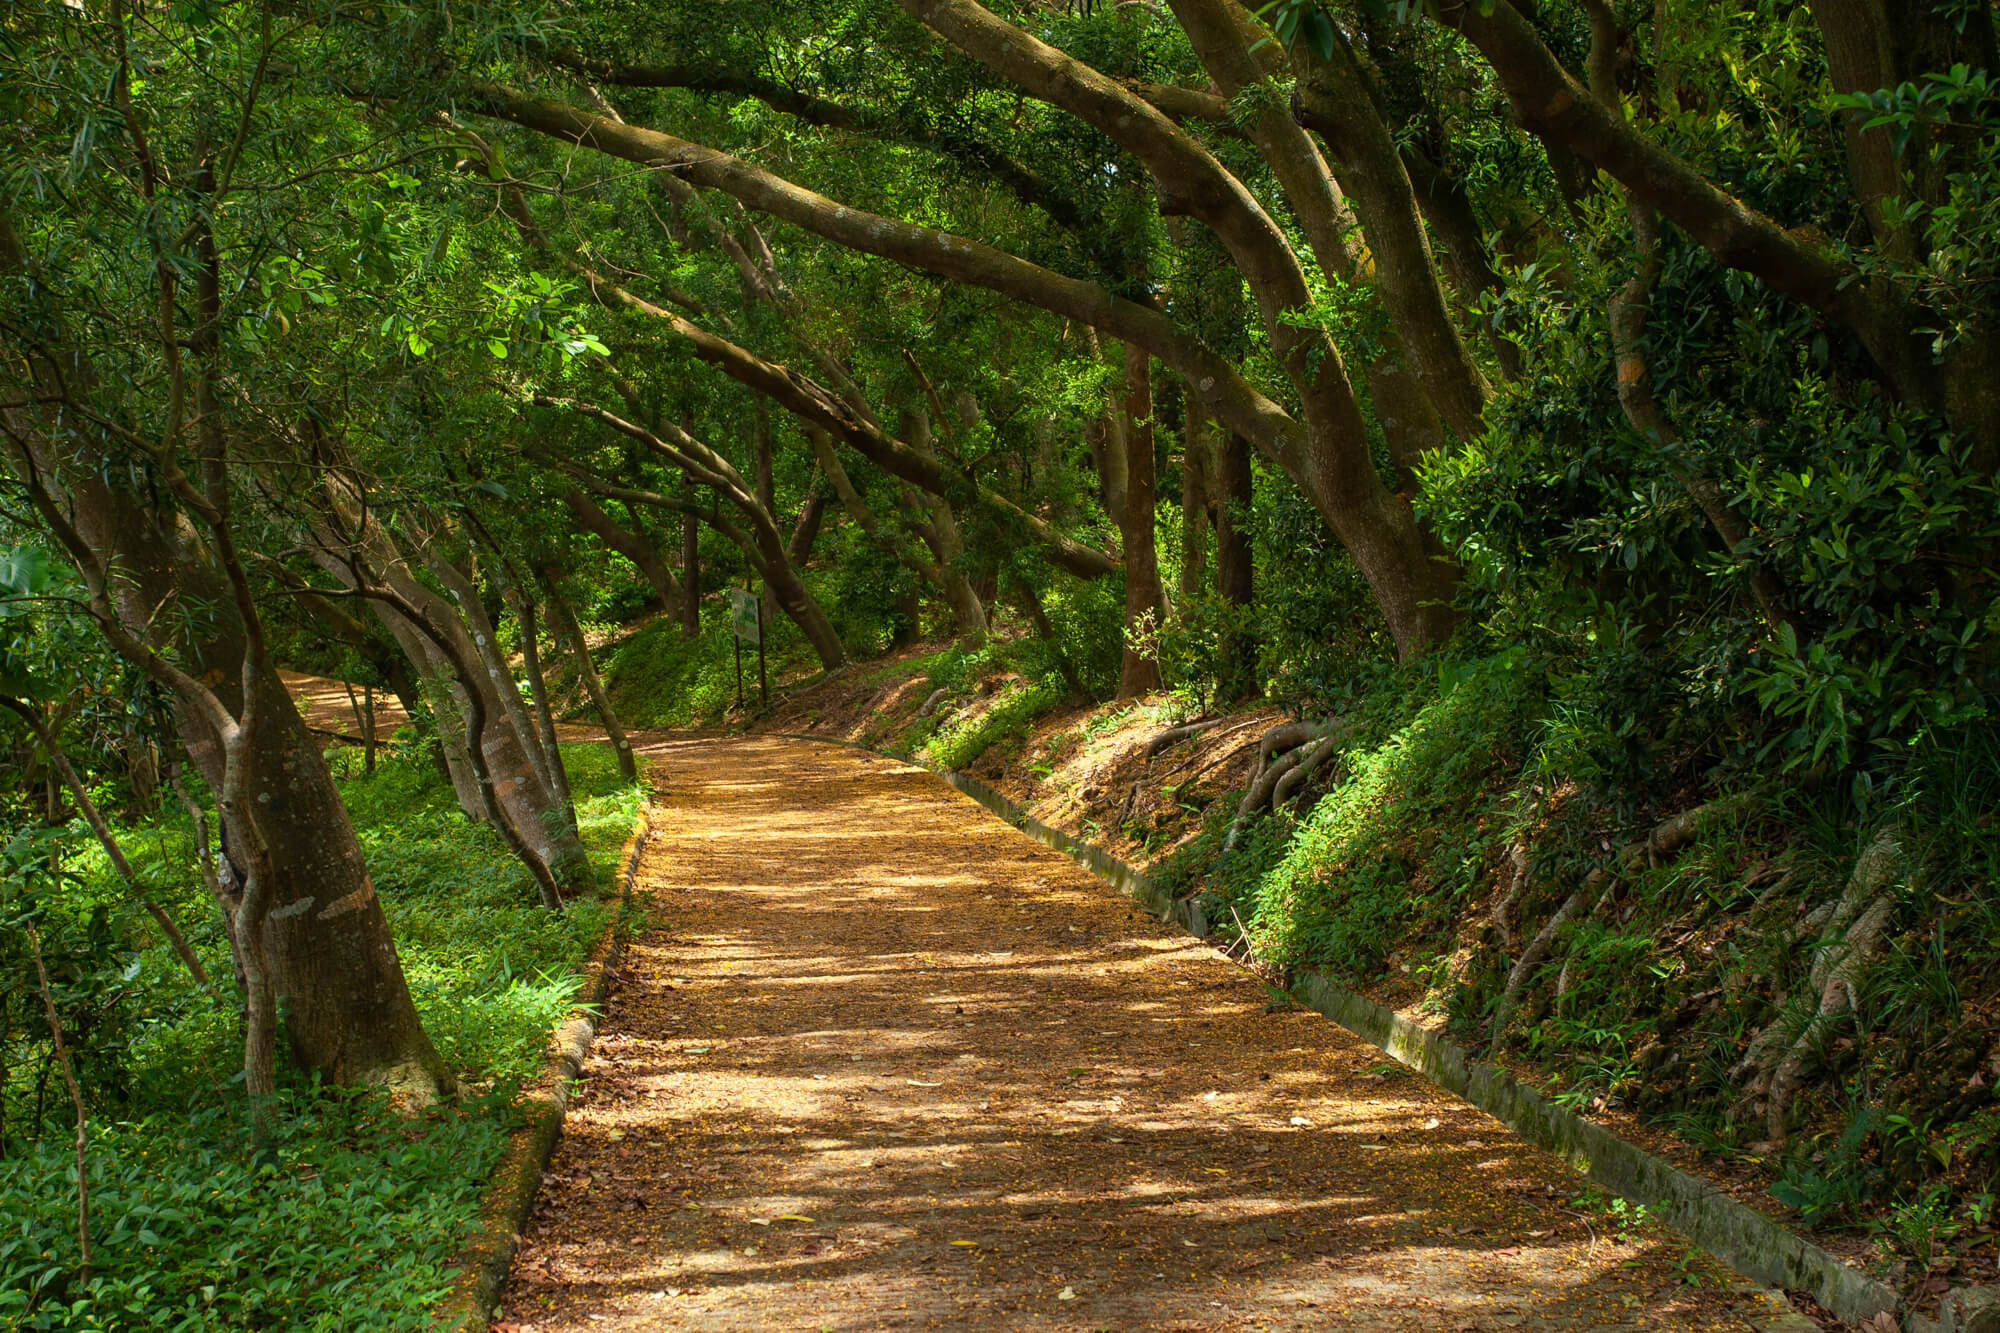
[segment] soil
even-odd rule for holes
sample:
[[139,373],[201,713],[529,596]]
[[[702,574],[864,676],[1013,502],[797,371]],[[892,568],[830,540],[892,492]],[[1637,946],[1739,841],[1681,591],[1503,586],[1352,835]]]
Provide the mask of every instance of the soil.
[[[1146,871],[1196,835],[1215,808],[1230,812],[1250,779],[1260,738],[1285,716],[1274,707],[1210,716],[1210,727],[1153,755],[1152,743],[1179,720],[1160,695],[1148,700],[1068,708],[1038,719],[1026,734],[994,746],[967,770],[1044,822]],[[936,645],[917,645],[864,673],[850,672],[797,690],[756,730],[819,735],[894,749],[902,748],[929,687],[923,675],[909,673]],[[1814,1230],[1770,1196],[1770,1168],[1756,1159],[1711,1154],[1627,1108],[1597,1104],[1579,1113],[1684,1170],[1700,1175],[1739,1202],[1774,1219],[1865,1271],[1880,1273],[1888,1261],[1880,1242],[1862,1230]],[[1360,993],[1439,1035],[1447,1035],[1423,985],[1392,967],[1355,984]],[[1561,1089],[1546,1070],[1513,1053],[1483,1053],[1547,1096]],[[986,681],[945,708],[973,715],[1001,690],[998,681]],[[1890,1269],[1887,1281],[1907,1276]]]
[[[1184,721],[1166,696],[1120,703],[1066,706],[1036,719],[1024,734],[1005,738],[971,763],[966,771],[1029,810],[1035,817],[1144,870],[1197,834],[1220,801],[1230,810],[1248,781],[1264,731],[1284,719],[1283,711],[1270,707],[1203,714],[1209,728],[1152,754],[1153,742]],[[931,686],[916,665],[940,645],[914,645],[862,670],[853,670],[794,689],[749,730],[761,734],[794,734],[838,740],[907,754]],[[1018,678],[1001,672],[934,706],[934,713],[946,724],[973,720],[993,705]]]
[[[361,745],[366,735],[364,687],[354,685],[352,698],[345,683],[335,679],[282,670],[278,672],[311,732],[319,737],[323,748],[336,740]],[[394,694],[376,689],[372,702],[376,736],[384,740],[410,720]]]
[[649,742],[661,795],[637,878],[647,905],[503,1300],[502,1333],[606,1329],[1556,1329],[1765,1327],[1781,1316],[1771,1302],[1653,1226],[1623,1228],[1567,1169],[1310,1012],[1279,1006],[1257,981],[913,765],[831,745],[761,737]]

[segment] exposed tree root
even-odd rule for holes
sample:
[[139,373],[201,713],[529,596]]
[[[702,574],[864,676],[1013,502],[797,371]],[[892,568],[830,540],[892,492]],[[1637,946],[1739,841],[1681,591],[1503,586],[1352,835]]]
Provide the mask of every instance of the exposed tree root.
[[1757,1036],[1731,1074],[1746,1081],[1743,1095],[1732,1112],[1738,1116],[1751,1112],[1761,1099],[1768,1137],[1759,1151],[1776,1152],[1787,1143],[1789,1108],[1803,1082],[1806,1070],[1834,1026],[1853,1009],[1856,982],[1877,949],[1897,901],[1891,889],[1903,864],[1899,831],[1892,828],[1883,830],[1857,860],[1842,897],[1808,915],[1799,934],[1818,931],[1818,941],[1806,983],[1804,1001],[1811,1009],[1799,1023],[1788,992],[1778,998],[1778,1014]]
[[1608,878],[1608,872],[1602,868],[1592,872],[1583,885],[1573,892],[1548,920],[1529,943],[1511,970],[1491,1022],[1490,1041],[1496,1046],[1503,1036],[1521,994],[1550,949],[1557,933],[1596,888]]
[[1197,721],[1172,728],[1153,738],[1147,745],[1144,752],[1146,758],[1150,760],[1172,746],[1214,728],[1229,719],[1225,717]]
[[[1488,1029],[1490,1044],[1499,1045],[1522,995],[1553,946],[1559,930],[1571,920],[1595,891],[1597,897],[1585,919],[1593,919],[1611,903],[1624,880],[1645,866],[1657,866],[1694,840],[1702,827],[1746,804],[1750,794],[1741,793],[1680,812],[1657,824],[1644,840],[1622,848],[1617,871],[1605,865],[1591,872],[1582,885],[1570,895],[1530,941],[1510,971]],[[1519,930],[1518,909],[1529,883],[1527,842],[1524,835],[1510,848],[1506,876],[1492,913],[1505,947],[1511,948]],[[1557,998],[1568,991],[1571,968],[1567,959],[1557,978]]]
[[1274,810],[1290,801],[1304,783],[1339,754],[1339,744],[1344,734],[1336,733],[1324,737],[1302,753],[1299,759],[1279,777],[1273,787],[1271,805]]
[[1321,751],[1332,749],[1323,743],[1309,751],[1302,748],[1310,742],[1331,738],[1335,723],[1288,722],[1272,727],[1259,741],[1257,763],[1224,842],[1224,853],[1233,849],[1251,818],[1261,811],[1275,809],[1278,803],[1274,798],[1278,783],[1286,774],[1306,761],[1323,762]]

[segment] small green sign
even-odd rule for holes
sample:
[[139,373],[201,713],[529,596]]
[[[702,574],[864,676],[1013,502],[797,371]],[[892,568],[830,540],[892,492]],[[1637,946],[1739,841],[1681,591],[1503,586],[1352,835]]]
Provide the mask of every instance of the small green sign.
[[730,589],[732,628],[736,637],[748,643],[756,644],[761,642],[761,623],[758,600],[751,592],[738,589]]

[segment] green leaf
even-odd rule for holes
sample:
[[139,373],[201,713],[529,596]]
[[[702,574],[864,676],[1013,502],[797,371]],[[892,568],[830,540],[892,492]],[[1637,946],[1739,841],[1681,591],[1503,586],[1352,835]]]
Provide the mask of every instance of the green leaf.
[[1314,8],[1303,20],[1303,34],[1306,45],[1322,63],[1330,62],[1333,58],[1337,36],[1331,19],[1324,11]]
[[46,551],[31,545],[19,545],[0,552],[0,594],[15,597],[30,597],[39,595],[48,585],[52,566]]

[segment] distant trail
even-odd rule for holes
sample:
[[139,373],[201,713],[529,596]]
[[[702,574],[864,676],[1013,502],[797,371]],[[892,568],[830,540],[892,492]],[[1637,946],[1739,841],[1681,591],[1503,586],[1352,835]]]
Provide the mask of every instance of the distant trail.
[[1772,1308],[1695,1257],[1701,1287],[1682,1282],[1683,1247],[1655,1231],[1619,1243],[1602,1217],[1568,1210],[1583,1182],[1491,1120],[1408,1076],[1383,1077],[1380,1053],[1306,1011],[1268,1013],[1260,984],[917,768],[834,746],[764,738],[652,743],[666,790],[639,872],[654,918],[632,949],[505,1296],[501,1330],[1248,1329],[1759,1328]]

